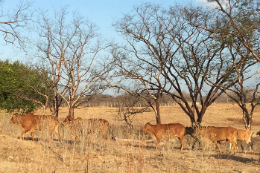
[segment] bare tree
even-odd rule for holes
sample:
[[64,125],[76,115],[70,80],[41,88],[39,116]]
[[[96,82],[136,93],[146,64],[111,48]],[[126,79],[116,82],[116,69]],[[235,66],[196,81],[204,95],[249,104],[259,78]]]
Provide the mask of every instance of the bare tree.
[[[133,13],[128,14],[121,20],[115,24],[117,31],[122,34],[127,42],[127,46],[118,46],[112,53],[118,68],[115,74],[119,76],[124,76],[124,86],[135,88],[141,88],[146,90],[151,93],[157,93],[154,98],[157,99],[160,93],[166,93],[171,96],[176,103],[180,105],[183,110],[190,118],[192,126],[195,123],[201,123],[204,115],[207,109],[223,92],[220,86],[230,87],[237,82],[230,80],[235,69],[230,58],[226,55],[227,46],[225,42],[222,43],[215,40],[211,33],[193,25],[197,21],[202,21],[202,23],[210,24],[213,16],[204,15],[210,12],[205,9],[188,7],[186,8],[176,5],[166,10],[157,5],[145,4],[135,8]],[[210,78],[214,81],[214,85],[207,85],[206,80]],[[187,91],[189,94],[189,98],[184,96]]]
[[40,41],[37,46],[42,58],[49,64],[51,75],[53,75],[54,86],[53,88],[58,95],[65,101],[69,108],[69,115],[74,117],[74,108],[81,104],[80,99],[83,95],[96,93],[97,91],[105,89],[100,82],[100,77],[105,75],[108,71],[108,64],[106,64],[105,60],[99,63],[100,58],[98,58],[98,54],[105,48],[102,44],[102,40],[96,32],[96,27],[91,23],[79,15],[74,13],[73,16],[73,20],[69,23],[66,22],[66,17],[68,14],[66,8],[62,8],[60,12],[55,15],[55,20],[48,19],[44,14],[40,24]]
[[[235,70],[233,76],[233,80],[238,82],[228,89],[222,86],[222,88],[230,98],[238,104],[243,111],[243,117],[245,124],[246,129],[251,129],[252,119],[253,113],[255,108],[259,103],[257,97],[259,83],[252,84],[255,88],[250,87],[251,98],[248,98],[249,87],[246,87],[247,80],[256,76],[260,72],[257,70],[254,73],[252,69],[257,69],[256,65],[260,62],[259,53],[260,40],[259,39],[260,34],[259,29],[260,24],[259,20],[260,14],[256,1],[248,0],[233,0],[235,1],[227,0],[224,5],[221,0],[215,0],[215,2],[218,6],[217,10],[212,10],[216,18],[206,25],[202,21],[193,22],[192,25],[198,27],[202,29],[210,32],[216,41],[227,44],[230,58],[233,63],[233,67]],[[251,107],[249,108],[247,107],[247,103],[250,103]]]
[[[160,106],[159,101],[161,97],[161,95],[158,91],[156,92],[150,91],[149,84],[141,77],[137,77],[141,74],[134,73],[130,70],[126,69],[122,66],[117,64],[117,61],[121,63],[119,59],[118,58],[115,62],[115,67],[123,68],[122,72],[119,68],[120,74],[119,74],[117,70],[113,69],[115,70],[114,75],[110,76],[110,78],[103,78],[103,80],[107,82],[110,87],[118,89],[118,93],[121,90],[129,94],[135,98],[139,100],[143,100],[147,103],[150,108],[152,108],[155,113],[156,122],[161,124],[160,110]],[[127,105],[129,106],[123,105],[127,107],[126,109],[128,109],[127,114],[130,112],[129,109],[134,106],[136,102],[134,102],[132,106]],[[115,84],[116,79],[113,77],[120,78],[120,75],[122,78]],[[136,80],[135,84],[133,81],[130,85],[128,79],[135,80]],[[127,121],[129,117],[125,117],[127,118],[125,119],[128,125],[129,123]],[[131,73],[132,76],[128,75],[125,73]],[[145,108],[143,109],[146,109],[146,105]],[[121,109],[120,112],[122,112]]]
[[149,104],[148,106],[144,106],[140,108],[137,108],[137,104],[141,102],[140,101],[144,100],[143,99],[137,95],[137,97],[133,96],[132,95],[127,93],[127,94],[121,96],[120,98],[121,102],[118,108],[118,119],[122,121],[125,121],[128,126],[131,129],[133,129],[133,125],[132,123],[133,119],[136,115],[140,114],[149,110]]
[[[165,63],[158,51],[157,46],[153,42],[161,38],[160,31],[168,23],[160,18],[167,14],[160,15],[159,6],[152,6],[148,3],[142,7],[136,7],[135,10],[138,17],[130,14],[125,16],[122,20],[114,24],[114,26],[119,33],[124,37],[128,45],[123,46],[115,44],[111,52],[114,59],[116,69],[115,70],[116,79],[120,77],[120,84],[114,85],[109,82],[110,86],[119,88],[133,95],[138,95],[147,101],[150,106],[155,112],[156,122],[161,123],[160,108],[160,98],[161,98],[163,89],[166,85],[166,80],[161,77]],[[170,46],[172,46],[172,42]]]
[[24,46],[25,42],[27,38],[24,36],[24,32],[29,30],[28,29],[29,27],[28,23],[32,20],[32,14],[30,14],[29,9],[31,7],[31,3],[27,1],[20,1],[16,6],[13,11],[7,11],[6,13],[4,6],[1,5],[5,2],[1,1],[0,2],[0,32],[2,35],[5,42],[13,44],[17,41],[20,46]]
[[[252,69],[252,67],[258,63],[254,60],[250,51],[249,50],[241,51],[241,43],[239,42],[235,42],[229,47],[231,58],[232,56],[233,64],[234,69],[235,67],[234,80],[238,82],[231,87],[227,89],[224,87],[222,88],[227,95],[234,101],[235,101],[243,111],[243,119],[245,124],[245,128],[251,130],[252,120],[254,111],[256,106],[260,104],[259,95],[259,85],[260,85],[259,81],[255,80],[255,83],[252,83],[250,87],[246,86],[247,81],[252,78],[256,78],[256,77],[260,72],[259,70],[254,71],[252,70],[258,67],[256,67]],[[246,105],[250,102],[250,108]],[[237,63],[239,59],[240,63]]]
[[[180,49],[172,54],[170,49],[170,51],[166,53],[167,60],[165,66],[163,74],[168,83],[168,87],[163,90],[171,96],[177,104],[178,103],[183,110],[190,118],[192,126],[197,123],[200,124],[207,109],[223,92],[220,89],[219,85],[223,85],[228,88],[236,82],[228,80],[234,70],[232,67],[231,61],[225,56],[225,52],[226,46],[224,42],[219,44],[212,38],[211,34],[189,24],[191,23],[200,20],[206,23],[210,23],[210,18],[205,18],[204,15],[207,11],[201,8],[180,8],[176,7],[171,9],[170,14],[174,13],[178,9],[178,13],[183,14],[179,16],[178,25],[176,20],[171,22],[173,26],[180,25],[175,33],[175,43]],[[215,85],[208,85],[204,82],[209,78],[213,79]],[[188,90],[190,101],[184,97],[185,90]]]
[[[257,83],[254,88],[250,88],[246,89],[245,88],[243,85],[244,82],[239,82],[238,85],[233,88],[230,89],[225,91],[229,97],[237,103],[242,110],[243,112],[243,120],[245,125],[245,129],[247,129],[251,130],[251,128],[253,120],[253,114],[255,109],[257,105],[260,105],[259,92],[259,87],[260,83]],[[247,104],[251,104],[249,108]]]

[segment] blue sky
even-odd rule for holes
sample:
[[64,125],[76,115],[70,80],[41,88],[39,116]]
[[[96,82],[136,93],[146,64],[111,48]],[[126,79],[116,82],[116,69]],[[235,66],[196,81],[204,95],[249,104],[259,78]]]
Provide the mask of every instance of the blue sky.
[[58,9],[63,6],[68,6],[70,11],[74,11],[76,10],[82,15],[87,18],[94,23],[100,28],[101,32],[107,34],[107,31],[113,30],[111,26],[114,20],[119,19],[125,14],[131,11],[134,7],[146,2],[150,2],[152,3],[159,4],[165,7],[168,7],[177,3],[180,4],[185,4],[202,5],[204,0],[73,0],[75,1],[69,0],[62,0],[64,1],[56,0],[43,0],[34,2],[34,8],[44,8],[52,10],[53,9]]
[[[134,7],[146,2],[149,2],[162,5],[162,6],[166,7],[177,4],[191,4],[195,6],[205,4],[206,0],[148,0],[150,1],[144,0],[73,0],[75,1],[69,0],[35,0],[32,5],[31,9],[40,9],[49,10],[50,12],[57,11],[62,7],[67,6],[70,12],[76,11],[80,13],[80,14],[88,19],[93,23],[99,28],[99,33],[101,33],[103,37],[110,39],[112,38],[116,39],[117,35],[112,26],[112,24],[114,21],[123,17],[123,15],[131,11]],[[15,60],[23,58],[24,55],[21,55],[19,50],[14,50],[12,45],[6,45],[3,40],[3,36],[0,34],[0,59],[6,59]],[[2,0],[1,4],[5,12],[14,8],[21,0]]]
[[[112,23],[117,20],[123,17],[123,15],[128,13],[132,10],[134,6],[138,6],[143,3],[148,2],[161,5],[164,7],[168,7],[172,5],[179,4],[191,4],[195,6],[204,6],[208,5],[207,0],[73,0],[75,1],[69,0],[35,0],[31,8],[32,9],[41,9],[48,10],[51,12],[55,11],[59,11],[61,7],[68,6],[69,12],[77,11],[83,16],[87,18],[99,28],[98,32],[106,39],[111,39],[120,40],[119,35],[113,30]],[[24,53],[20,50],[15,48],[10,44],[6,45],[3,39],[4,39],[3,35],[0,32],[0,60],[4,60],[8,59],[12,61],[19,60],[25,62],[31,61],[31,56],[29,60]],[[19,0],[0,0],[4,12],[11,10],[21,1]],[[214,3],[209,4],[213,5]],[[1,15],[0,20],[1,22]]]

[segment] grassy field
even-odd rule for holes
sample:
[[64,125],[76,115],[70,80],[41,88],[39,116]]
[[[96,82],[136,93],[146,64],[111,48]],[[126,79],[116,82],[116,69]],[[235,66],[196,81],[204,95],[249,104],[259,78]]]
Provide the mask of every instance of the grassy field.
[[[173,173],[178,172],[184,173],[193,172],[221,172],[225,173],[230,172],[235,173],[246,172],[244,173],[253,172],[255,173],[260,171],[260,137],[254,137],[252,144],[254,152],[243,153],[240,147],[239,152],[234,155],[228,152],[229,142],[220,145],[221,149],[223,153],[219,154],[214,144],[203,143],[200,145],[196,144],[193,151],[191,147],[194,139],[187,135],[185,138],[184,150],[179,152],[180,144],[178,139],[166,143],[161,142],[157,151],[154,151],[155,147],[155,142],[147,134],[143,140],[141,130],[144,124],[148,122],[155,124],[155,117],[153,111],[148,111],[142,114],[135,116],[133,120],[134,129],[129,129],[126,124],[118,115],[118,108],[102,107],[87,107],[75,109],[75,117],[88,118],[103,118],[108,120],[110,124],[108,135],[109,139],[105,145],[102,136],[95,134],[89,135],[74,145],[73,139],[67,127],[63,127],[61,131],[62,136],[59,141],[57,135],[52,142],[48,142],[49,136],[48,131],[36,132],[35,136],[38,141],[31,141],[29,133],[25,135],[26,140],[17,139],[21,132],[19,127],[9,123],[12,114],[1,112],[0,114],[1,118],[0,125],[3,129],[0,133],[0,172],[6,173],[10,172],[14,173],[21,172],[29,173],[34,172],[38,172],[47,173],[51,172],[60,173],[87,172],[104,173],[109,172],[146,173],[169,172]],[[242,112],[238,106],[230,104],[215,104],[208,109],[203,119],[202,125],[226,126],[230,126],[243,129]],[[162,123],[171,123],[178,122],[186,126],[190,126],[190,119],[177,105],[161,107],[161,113]],[[260,108],[256,108],[253,120],[252,131],[260,131]],[[61,108],[59,116],[59,121],[63,121],[68,114],[68,108]],[[39,109],[35,114],[49,114]],[[204,146],[209,144],[209,149],[205,151]],[[116,140],[111,139],[113,136]]]

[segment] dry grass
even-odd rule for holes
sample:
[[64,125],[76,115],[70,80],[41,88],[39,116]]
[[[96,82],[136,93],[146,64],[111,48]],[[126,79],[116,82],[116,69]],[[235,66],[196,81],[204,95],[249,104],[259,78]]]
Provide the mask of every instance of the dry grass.
[[[21,132],[18,126],[8,124],[12,114],[0,113],[1,118],[0,127],[2,126],[3,130],[0,135],[0,172],[24,172],[28,173],[35,172],[61,172],[65,173],[74,172],[94,172],[101,173],[112,172],[143,173],[166,172],[186,172],[226,172],[259,172],[260,168],[259,155],[260,157],[260,146],[260,138],[255,138],[253,143],[255,153],[249,153],[245,154],[241,152],[234,155],[229,155],[228,150],[229,142],[219,145],[224,153],[218,154],[215,146],[211,144],[208,151],[203,150],[205,143],[195,145],[195,150],[191,150],[193,139],[189,135],[185,136],[184,150],[179,152],[180,143],[178,139],[169,141],[165,144],[162,142],[159,146],[158,151],[154,151],[155,147],[155,141],[151,140],[149,136],[142,137],[141,129],[146,122],[150,122],[155,124],[154,112],[145,112],[141,115],[137,115],[133,120],[134,130],[129,129],[124,122],[118,121],[117,112],[118,108],[102,107],[87,107],[74,110],[76,117],[89,118],[103,118],[108,120],[110,124],[109,132],[108,132],[110,140],[105,145],[103,137],[98,134],[85,134],[86,138],[82,138],[75,146],[73,139],[67,127],[62,128],[60,142],[57,137],[50,143],[48,143],[49,136],[48,131],[36,132],[35,137],[37,141],[31,141],[27,133],[26,140],[17,139]],[[242,117],[242,112],[236,105],[222,104],[211,105],[203,120],[204,125],[226,126],[230,125],[237,128],[242,128],[245,126],[240,121]],[[161,108],[163,123],[179,122],[186,126],[190,125],[189,117],[177,106],[167,106]],[[66,117],[68,111],[65,107],[60,110],[59,120],[61,121]],[[255,123],[260,122],[260,109],[256,108],[254,116]],[[260,130],[258,125],[253,125],[252,130],[256,131]],[[34,114],[47,114],[39,110]],[[111,140],[112,136],[117,140]]]
[[[244,122],[242,118],[227,118],[227,120],[232,122],[233,123],[241,125],[244,125]],[[252,124],[252,126],[259,126],[260,125],[260,121],[253,121]]]

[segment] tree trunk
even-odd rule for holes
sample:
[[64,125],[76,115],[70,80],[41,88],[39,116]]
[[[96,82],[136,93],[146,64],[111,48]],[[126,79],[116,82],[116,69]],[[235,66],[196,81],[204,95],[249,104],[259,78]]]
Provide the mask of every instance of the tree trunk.
[[54,113],[56,117],[58,117],[59,109],[60,108],[55,108]]
[[69,114],[73,119],[74,117],[74,107],[70,106],[72,107],[69,107]]
[[251,119],[252,121],[251,117],[247,111],[243,111],[243,119],[245,124],[245,128],[246,130],[251,129]]
[[208,107],[202,107],[202,109],[200,111],[197,116],[197,120],[196,124],[199,125],[201,124],[203,117],[206,111],[206,108]]
[[59,98],[60,97],[56,94],[53,99],[53,103],[52,104],[53,110],[52,111],[55,116],[58,117],[59,110],[60,104],[61,106],[62,98],[61,97]]
[[248,129],[251,131],[252,121],[252,114],[250,117],[250,121]]
[[155,100],[156,106],[156,121],[157,123],[161,123],[160,110],[159,100],[157,99]]
[[191,113],[188,114],[189,117],[191,122],[191,127],[196,127],[197,125],[196,121],[195,120],[195,112],[196,114],[195,106],[196,105],[192,104],[191,109]]
[[203,115],[202,115],[201,111],[199,115],[198,113],[197,123],[201,124]]

